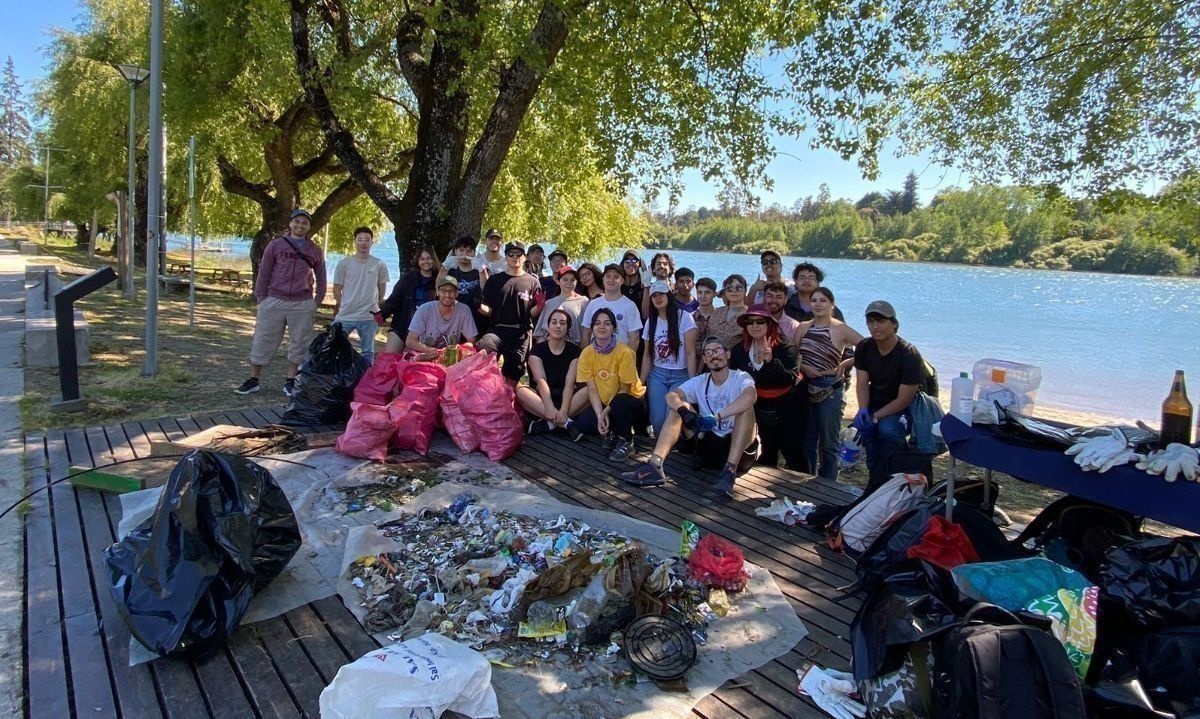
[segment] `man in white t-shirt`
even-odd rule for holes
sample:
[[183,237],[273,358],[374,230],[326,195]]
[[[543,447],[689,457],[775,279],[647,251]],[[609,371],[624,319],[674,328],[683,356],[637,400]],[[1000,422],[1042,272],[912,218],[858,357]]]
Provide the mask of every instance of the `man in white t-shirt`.
[[361,355],[369,363],[373,363],[377,326],[373,315],[379,311],[380,303],[386,295],[389,276],[385,263],[369,253],[374,241],[372,230],[366,227],[359,227],[354,231],[355,254],[345,257],[337,263],[334,274],[333,292],[337,307],[333,322],[341,324],[348,334],[352,331],[358,334]]
[[584,314],[581,331],[581,339],[583,347],[587,345],[591,337],[590,329],[593,316],[597,310],[603,307],[610,309],[617,319],[617,326],[614,335],[618,340],[627,344],[636,350],[638,345],[643,324],[638,306],[622,294],[621,289],[623,273],[618,264],[608,264],[604,269],[602,275],[604,294],[589,301]]
[[448,346],[466,342],[474,343],[478,333],[472,313],[466,304],[457,301],[459,284],[453,276],[443,275],[436,286],[437,301],[424,303],[417,308],[410,323],[406,341],[406,350],[424,354],[435,353]]
[[631,471],[622,473],[622,480],[635,486],[646,487],[663,484],[666,479],[662,461],[680,437],[697,435],[696,452],[705,466],[724,465],[713,489],[724,496],[732,499],[735,479],[752,466],[759,454],[754,408],[757,395],[753,378],[744,371],[729,369],[729,354],[720,338],[710,336],[702,343],[702,355],[708,372],[689,379],[667,394],[668,413],[650,459]]
[[[505,272],[507,266],[505,258],[500,249],[503,242],[502,234],[496,228],[489,228],[485,235],[485,251],[475,255],[472,264],[472,268],[481,272],[481,282],[485,283],[490,275]],[[452,249],[443,262],[443,268],[448,271],[458,266],[457,259]]]

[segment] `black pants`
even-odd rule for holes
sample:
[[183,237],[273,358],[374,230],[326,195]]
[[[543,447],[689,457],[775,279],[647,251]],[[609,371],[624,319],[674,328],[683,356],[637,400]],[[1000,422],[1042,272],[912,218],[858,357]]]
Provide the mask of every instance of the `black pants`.
[[[609,417],[610,429],[617,438],[631,438],[636,428],[643,428],[648,424],[649,418],[648,409],[644,398],[637,398],[625,393],[615,395],[609,405]],[[572,421],[583,433],[598,434],[598,419],[590,403],[579,416]]]
[[526,372],[526,356],[530,347],[531,333],[521,329],[498,326],[493,326],[489,332],[479,339],[476,344],[478,348],[491,352],[503,358],[502,369],[503,376],[513,382],[519,381]]
[[773,400],[757,402],[755,407],[762,452],[757,463],[777,468],[781,453],[788,469],[811,474],[811,468],[804,450],[804,440],[808,417],[807,388],[801,385],[784,397]]
[[[721,437],[710,433],[697,437],[695,449],[697,457],[705,468],[723,468],[727,462],[732,442],[732,431],[731,434]],[[749,470],[759,456],[762,447],[761,436],[751,440],[750,444],[742,453],[736,465],[736,474],[740,476]]]

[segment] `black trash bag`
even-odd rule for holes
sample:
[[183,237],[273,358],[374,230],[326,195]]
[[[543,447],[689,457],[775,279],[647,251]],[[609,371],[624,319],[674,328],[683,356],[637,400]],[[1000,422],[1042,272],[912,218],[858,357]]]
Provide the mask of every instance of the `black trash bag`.
[[281,419],[281,424],[293,426],[338,425],[347,421],[351,415],[350,405],[355,387],[370,366],[354,348],[340,323],[333,323],[328,329],[316,336],[310,344],[308,358],[299,368],[290,402]]
[[1174,538],[1152,538],[1129,543],[1110,549],[1101,570],[1101,591],[1120,606],[1144,629],[1155,629],[1169,626],[1200,625],[1200,537],[1189,536]]
[[903,664],[909,645],[915,642],[928,641],[957,624],[960,617],[939,598],[923,576],[911,572],[891,577],[874,588],[864,601],[850,626],[850,641],[853,654],[853,675],[856,681],[864,681],[899,669]]
[[173,469],[153,515],[117,543],[104,551],[114,601],[136,638],[155,653],[200,660],[219,650],[237,627],[254,594],[269,584],[286,566],[301,545],[301,535],[289,501],[268,471],[240,456],[199,449],[189,451]]
[[1137,673],[1142,685],[1147,688],[1155,702],[1161,708],[1168,709],[1179,716],[1195,717],[1200,715],[1200,626],[1187,626],[1168,629],[1142,637],[1136,652]]

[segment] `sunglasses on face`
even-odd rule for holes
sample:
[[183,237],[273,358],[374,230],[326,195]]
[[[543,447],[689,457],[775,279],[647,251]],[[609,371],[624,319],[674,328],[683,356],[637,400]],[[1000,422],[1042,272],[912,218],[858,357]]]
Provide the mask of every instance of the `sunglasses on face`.
[[522,257],[523,253],[516,251],[512,251],[505,253],[507,257],[513,258]]
[[638,260],[634,258],[627,258],[623,260],[624,265],[625,264],[638,264]]
[[726,291],[743,292],[746,290],[746,286],[741,284],[731,284],[723,286]]
[[761,265],[764,266],[775,266],[781,264],[780,260],[774,259],[762,260]]
[[744,324],[748,326],[753,325],[766,325],[767,321],[764,319],[759,318],[755,319],[747,319]]
[[708,357],[721,355],[725,353],[724,347],[716,346],[712,346],[714,347],[705,348],[702,353],[704,357]]

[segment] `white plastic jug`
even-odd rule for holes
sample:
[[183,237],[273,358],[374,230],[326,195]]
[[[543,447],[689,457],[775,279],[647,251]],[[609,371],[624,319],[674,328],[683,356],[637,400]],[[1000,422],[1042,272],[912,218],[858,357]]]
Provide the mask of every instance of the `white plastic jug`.
[[952,379],[950,413],[965,424],[971,425],[974,406],[974,382],[969,376],[967,372],[961,372],[959,377]]
[[839,451],[839,465],[841,469],[848,469],[852,467],[859,461],[862,452],[859,433],[854,427],[846,427],[841,434],[841,445]]

